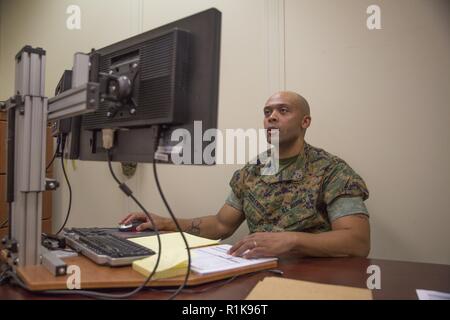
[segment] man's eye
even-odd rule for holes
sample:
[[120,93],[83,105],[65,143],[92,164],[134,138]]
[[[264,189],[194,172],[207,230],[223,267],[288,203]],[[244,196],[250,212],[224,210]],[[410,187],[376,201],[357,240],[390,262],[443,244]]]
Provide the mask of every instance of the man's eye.
[[270,115],[271,111],[270,113],[270,110],[265,110],[264,113],[266,116]]
[[282,113],[284,113],[288,112],[288,109],[287,108],[283,108],[279,111]]

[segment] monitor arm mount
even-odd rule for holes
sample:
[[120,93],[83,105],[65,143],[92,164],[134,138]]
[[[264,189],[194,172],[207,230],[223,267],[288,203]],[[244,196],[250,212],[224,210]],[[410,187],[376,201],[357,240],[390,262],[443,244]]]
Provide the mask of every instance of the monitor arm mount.
[[95,111],[98,107],[100,96],[100,84],[95,82],[89,82],[89,55],[81,53],[74,54],[74,63],[72,73],[72,88],[50,99],[45,96],[45,66],[46,52],[41,48],[34,48],[26,46],[15,56],[15,95],[2,104],[8,115],[7,156],[7,192],[6,197],[9,204],[9,226],[8,235],[3,241],[6,249],[3,253],[9,265],[16,272],[18,267],[36,266],[42,264],[54,275],[66,275],[66,264],[53,253],[42,246],[41,239],[42,198],[44,190],[55,190],[58,185],[57,181],[46,179],[46,165],[45,161],[46,149],[46,130],[48,121],[55,121]]
[[107,73],[103,72],[99,72],[99,79],[100,87],[102,92],[101,97],[101,102],[105,101],[105,100],[109,102],[109,107],[106,115],[109,118],[114,118],[119,111],[126,109],[133,116],[137,110],[137,105],[134,97],[133,96],[133,91],[135,87],[135,81],[139,73],[139,64],[135,61],[127,71],[127,74],[114,74],[112,69]]

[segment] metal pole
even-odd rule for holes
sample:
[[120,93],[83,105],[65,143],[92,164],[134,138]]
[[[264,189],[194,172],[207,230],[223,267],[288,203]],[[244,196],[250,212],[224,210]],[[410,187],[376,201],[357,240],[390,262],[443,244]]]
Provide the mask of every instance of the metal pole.
[[16,80],[15,84],[16,106],[11,112],[15,112],[14,179],[14,200],[12,204],[11,236],[17,245],[17,252],[12,253],[14,264],[19,266],[36,265],[40,263],[42,205],[42,193],[45,189],[45,153],[47,106],[44,83],[45,73],[45,51],[39,48],[32,48],[26,45],[16,56]]

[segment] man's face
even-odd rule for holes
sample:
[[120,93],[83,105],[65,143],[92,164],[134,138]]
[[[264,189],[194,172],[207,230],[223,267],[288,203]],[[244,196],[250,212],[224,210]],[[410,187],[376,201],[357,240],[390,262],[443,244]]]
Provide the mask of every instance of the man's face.
[[264,127],[266,131],[269,144],[271,140],[271,129],[279,129],[279,142],[280,146],[284,144],[294,142],[303,134],[302,121],[303,116],[300,107],[286,94],[275,94],[267,100],[264,110]]

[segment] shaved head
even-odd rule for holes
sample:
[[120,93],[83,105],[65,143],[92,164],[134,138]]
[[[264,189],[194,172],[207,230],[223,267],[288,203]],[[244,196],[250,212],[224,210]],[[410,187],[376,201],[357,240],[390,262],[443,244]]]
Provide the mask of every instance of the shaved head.
[[299,94],[295,92],[289,91],[279,91],[270,97],[267,102],[266,105],[272,100],[278,100],[282,99],[283,100],[285,99],[290,102],[291,105],[299,110],[302,115],[303,116],[308,115],[309,117],[310,113],[310,109],[309,104],[305,98]]
[[264,107],[264,125],[265,129],[270,131],[274,129],[279,129],[279,142],[281,150],[289,150],[291,145],[299,145],[303,141],[306,131],[309,127],[311,122],[310,109],[308,102],[304,97],[297,93],[290,91],[281,91],[272,95],[267,101]]

